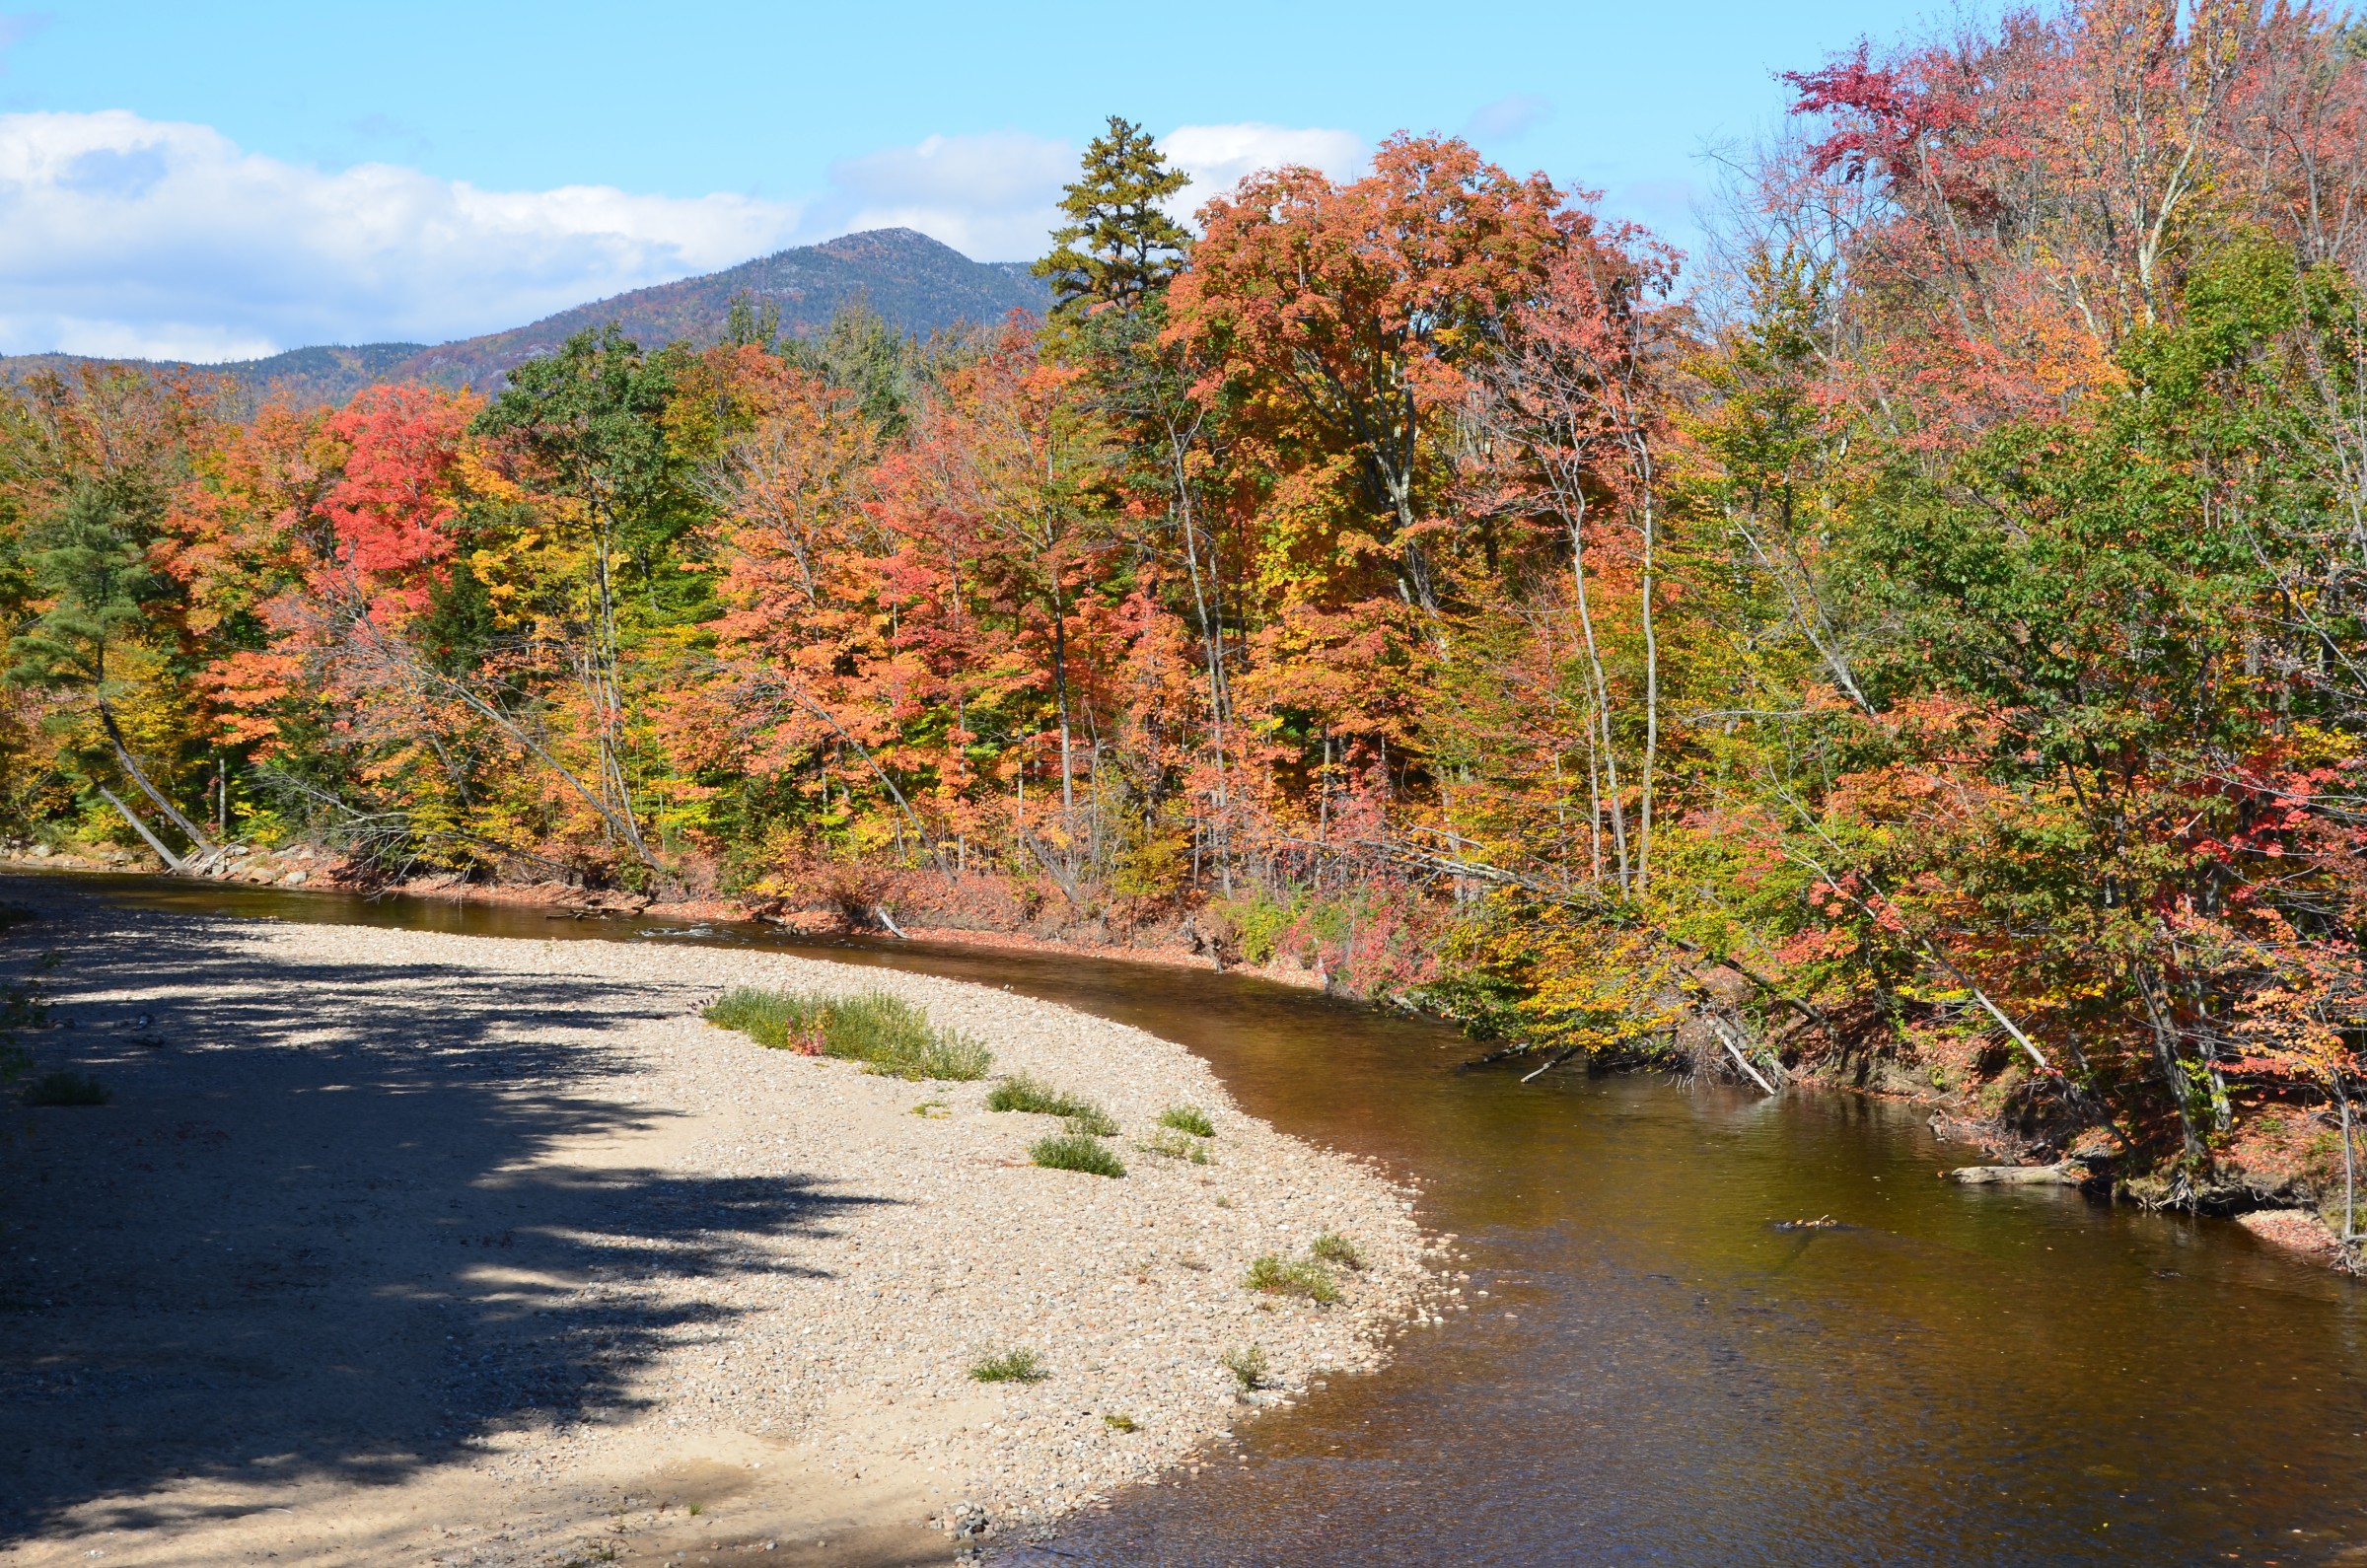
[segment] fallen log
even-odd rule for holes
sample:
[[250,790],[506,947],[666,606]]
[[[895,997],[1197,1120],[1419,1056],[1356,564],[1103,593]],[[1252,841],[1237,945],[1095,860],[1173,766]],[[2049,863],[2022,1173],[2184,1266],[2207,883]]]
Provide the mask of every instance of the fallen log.
[[1975,1166],[1952,1169],[1941,1173],[1944,1177],[1966,1184],[2083,1186],[2097,1178],[2086,1162],[2069,1159],[2053,1166]]

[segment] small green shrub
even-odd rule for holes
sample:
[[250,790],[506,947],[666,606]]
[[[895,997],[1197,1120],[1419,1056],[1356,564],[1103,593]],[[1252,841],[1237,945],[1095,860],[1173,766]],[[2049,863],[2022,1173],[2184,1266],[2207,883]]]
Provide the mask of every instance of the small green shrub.
[[1215,1127],[1205,1112],[1195,1106],[1184,1105],[1169,1108],[1160,1115],[1159,1121],[1162,1126],[1202,1138],[1215,1136]]
[[38,1106],[85,1106],[105,1105],[111,1100],[111,1091],[95,1079],[63,1069],[44,1074],[29,1083],[22,1093],[25,1105]]
[[1269,1252],[1253,1261],[1246,1280],[1248,1287],[1265,1294],[1295,1297],[1327,1306],[1340,1301],[1340,1293],[1330,1273],[1319,1263],[1312,1260],[1284,1259]]
[[1243,1391],[1255,1391],[1266,1385],[1269,1377],[1268,1361],[1261,1345],[1254,1344],[1246,1349],[1228,1350],[1220,1361],[1234,1377]]
[[1129,1434],[1138,1430],[1138,1424],[1131,1416],[1120,1413],[1105,1413],[1102,1418],[1105,1424],[1112,1430],[1122,1434]]
[[1030,1149],[1031,1160],[1039,1167],[1089,1174],[1110,1177],[1122,1177],[1126,1174],[1124,1165],[1109,1147],[1093,1136],[1072,1132],[1038,1140]]
[[993,1055],[984,1045],[956,1031],[932,1027],[923,1012],[899,998],[877,992],[841,998],[741,987],[729,992],[703,1012],[708,1022],[747,1033],[762,1045],[860,1061],[869,1071],[915,1081],[972,1081],[986,1076]]
[[1025,1074],[1015,1075],[996,1085],[988,1094],[986,1104],[989,1110],[1035,1113],[1067,1118],[1072,1131],[1098,1136],[1113,1136],[1118,1130],[1117,1123],[1096,1105],[1056,1090]]
[[979,1361],[969,1369],[969,1376],[975,1381],[986,1383],[1014,1382],[1024,1384],[1035,1384],[1051,1376],[1036,1351],[1022,1348],[1013,1350]]
[[1353,1270],[1362,1270],[1366,1265],[1361,1249],[1346,1238],[1335,1233],[1326,1233],[1315,1240],[1310,1248],[1312,1256],[1321,1261]]

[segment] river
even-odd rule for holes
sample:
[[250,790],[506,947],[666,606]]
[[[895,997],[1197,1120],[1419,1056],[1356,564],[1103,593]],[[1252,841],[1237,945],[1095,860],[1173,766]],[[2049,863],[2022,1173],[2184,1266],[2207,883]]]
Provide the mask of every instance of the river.
[[[1938,1140],[1913,1108],[1829,1093],[1686,1088],[1661,1077],[1457,1071],[1474,1049],[1450,1030],[1247,979],[1148,965],[928,944],[808,942],[763,929],[550,918],[543,911],[205,885],[78,879],[85,889],[154,908],[499,935],[751,944],[1004,985],[1163,1033],[1208,1058],[1245,1108],[1298,1136],[1369,1157],[1421,1185],[1424,1224],[1460,1237],[1474,1311],[1403,1336],[1392,1366],[1247,1424],[1237,1457],[1114,1501],[1027,1561],[1116,1565],[1526,1564],[2149,1564],[2367,1562],[2367,1296],[2345,1278],[2284,1259],[2232,1224],[2116,1210],[2058,1189],[1965,1188],[1935,1177],[1977,1152]],[[1832,1228],[1783,1229],[1782,1222],[1830,1217]]]

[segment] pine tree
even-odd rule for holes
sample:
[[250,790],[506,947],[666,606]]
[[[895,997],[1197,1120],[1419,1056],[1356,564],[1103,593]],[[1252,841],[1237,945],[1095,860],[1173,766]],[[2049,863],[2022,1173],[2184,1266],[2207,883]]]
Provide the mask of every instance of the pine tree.
[[1056,312],[1106,303],[1132,310],[1146,295],[1162,288],[1180,267],[1190,237],[1162,206],[1189,182],[1186,173],[1171,168],[1151,137],[1139,127],[1114,114],[1109,118],[1109,133],[1092,141],[1082,161],[1083,178],[1066,186],[1061,208],[1071,221],[1052,235],[1056,249],[1034,265],[1036,275],[1051,278]]
[[[146,606],[165,587],[148,563],[147,543],[155,535],[158,508],[152,496],[126,495],[121,488],[89,482],[77,484],[54,511],[29,530],[18,551],[33,586],[48,606],[8,643],[5,681],[15,685],[85,692],[121,770],[202,852],[214,846],[139,764],[119,724],[114,703],[121,688],[121,654],[147,627]],[[173,868],[181,863],[116,796],[96,786]]]

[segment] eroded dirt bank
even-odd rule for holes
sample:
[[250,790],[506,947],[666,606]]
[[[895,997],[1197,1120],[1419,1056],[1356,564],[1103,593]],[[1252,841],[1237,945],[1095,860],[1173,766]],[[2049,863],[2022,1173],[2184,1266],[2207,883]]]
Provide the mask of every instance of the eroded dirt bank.
[[[49,984],[67,1027],[35,1037],[41,1067],[75,1065],[114,1090],[109,1105],[12,1111],[0,1247],[2,1561],[450,1563],[695,1560],[948,1562],[982,1517],[998,1543],[1176,1461],[1247,1413],[1226,1354],[1260,1348],[1282,1398],[1330,1370],[1366,1366],[1420,1287],[1423,1247],[1405,1193],[1354,1162],[1302,1145],[1237,1112],[1204,1063],[1144,1033],[978,986],[761,954],[190,919],[82,905],[10,938],[11,974],[45,948],[64,955]],[[1129,1176],[1117,1180],[1034,1168],[1024,1151],[1056,1122],[983,1108],[986,1084],[919,1086],[755,1045],[696,1018],[705,1000],[733,983],[897,992],[993,1047],[996,1073],[1024,1071],[1099,1101],[1119,1119]],[[1323,1232],[1350,1236],[1368,1259],[1330,1309],[1254,1295],[1242,1281],[1255,1256],[1301,1253]],[[1139,1148],[1166,1106],[1203,1105],[1217,1123],[1208,1166]],[[983,1355],[1037,1350],[1045,1382],[983,1386],[968,1374]]]

